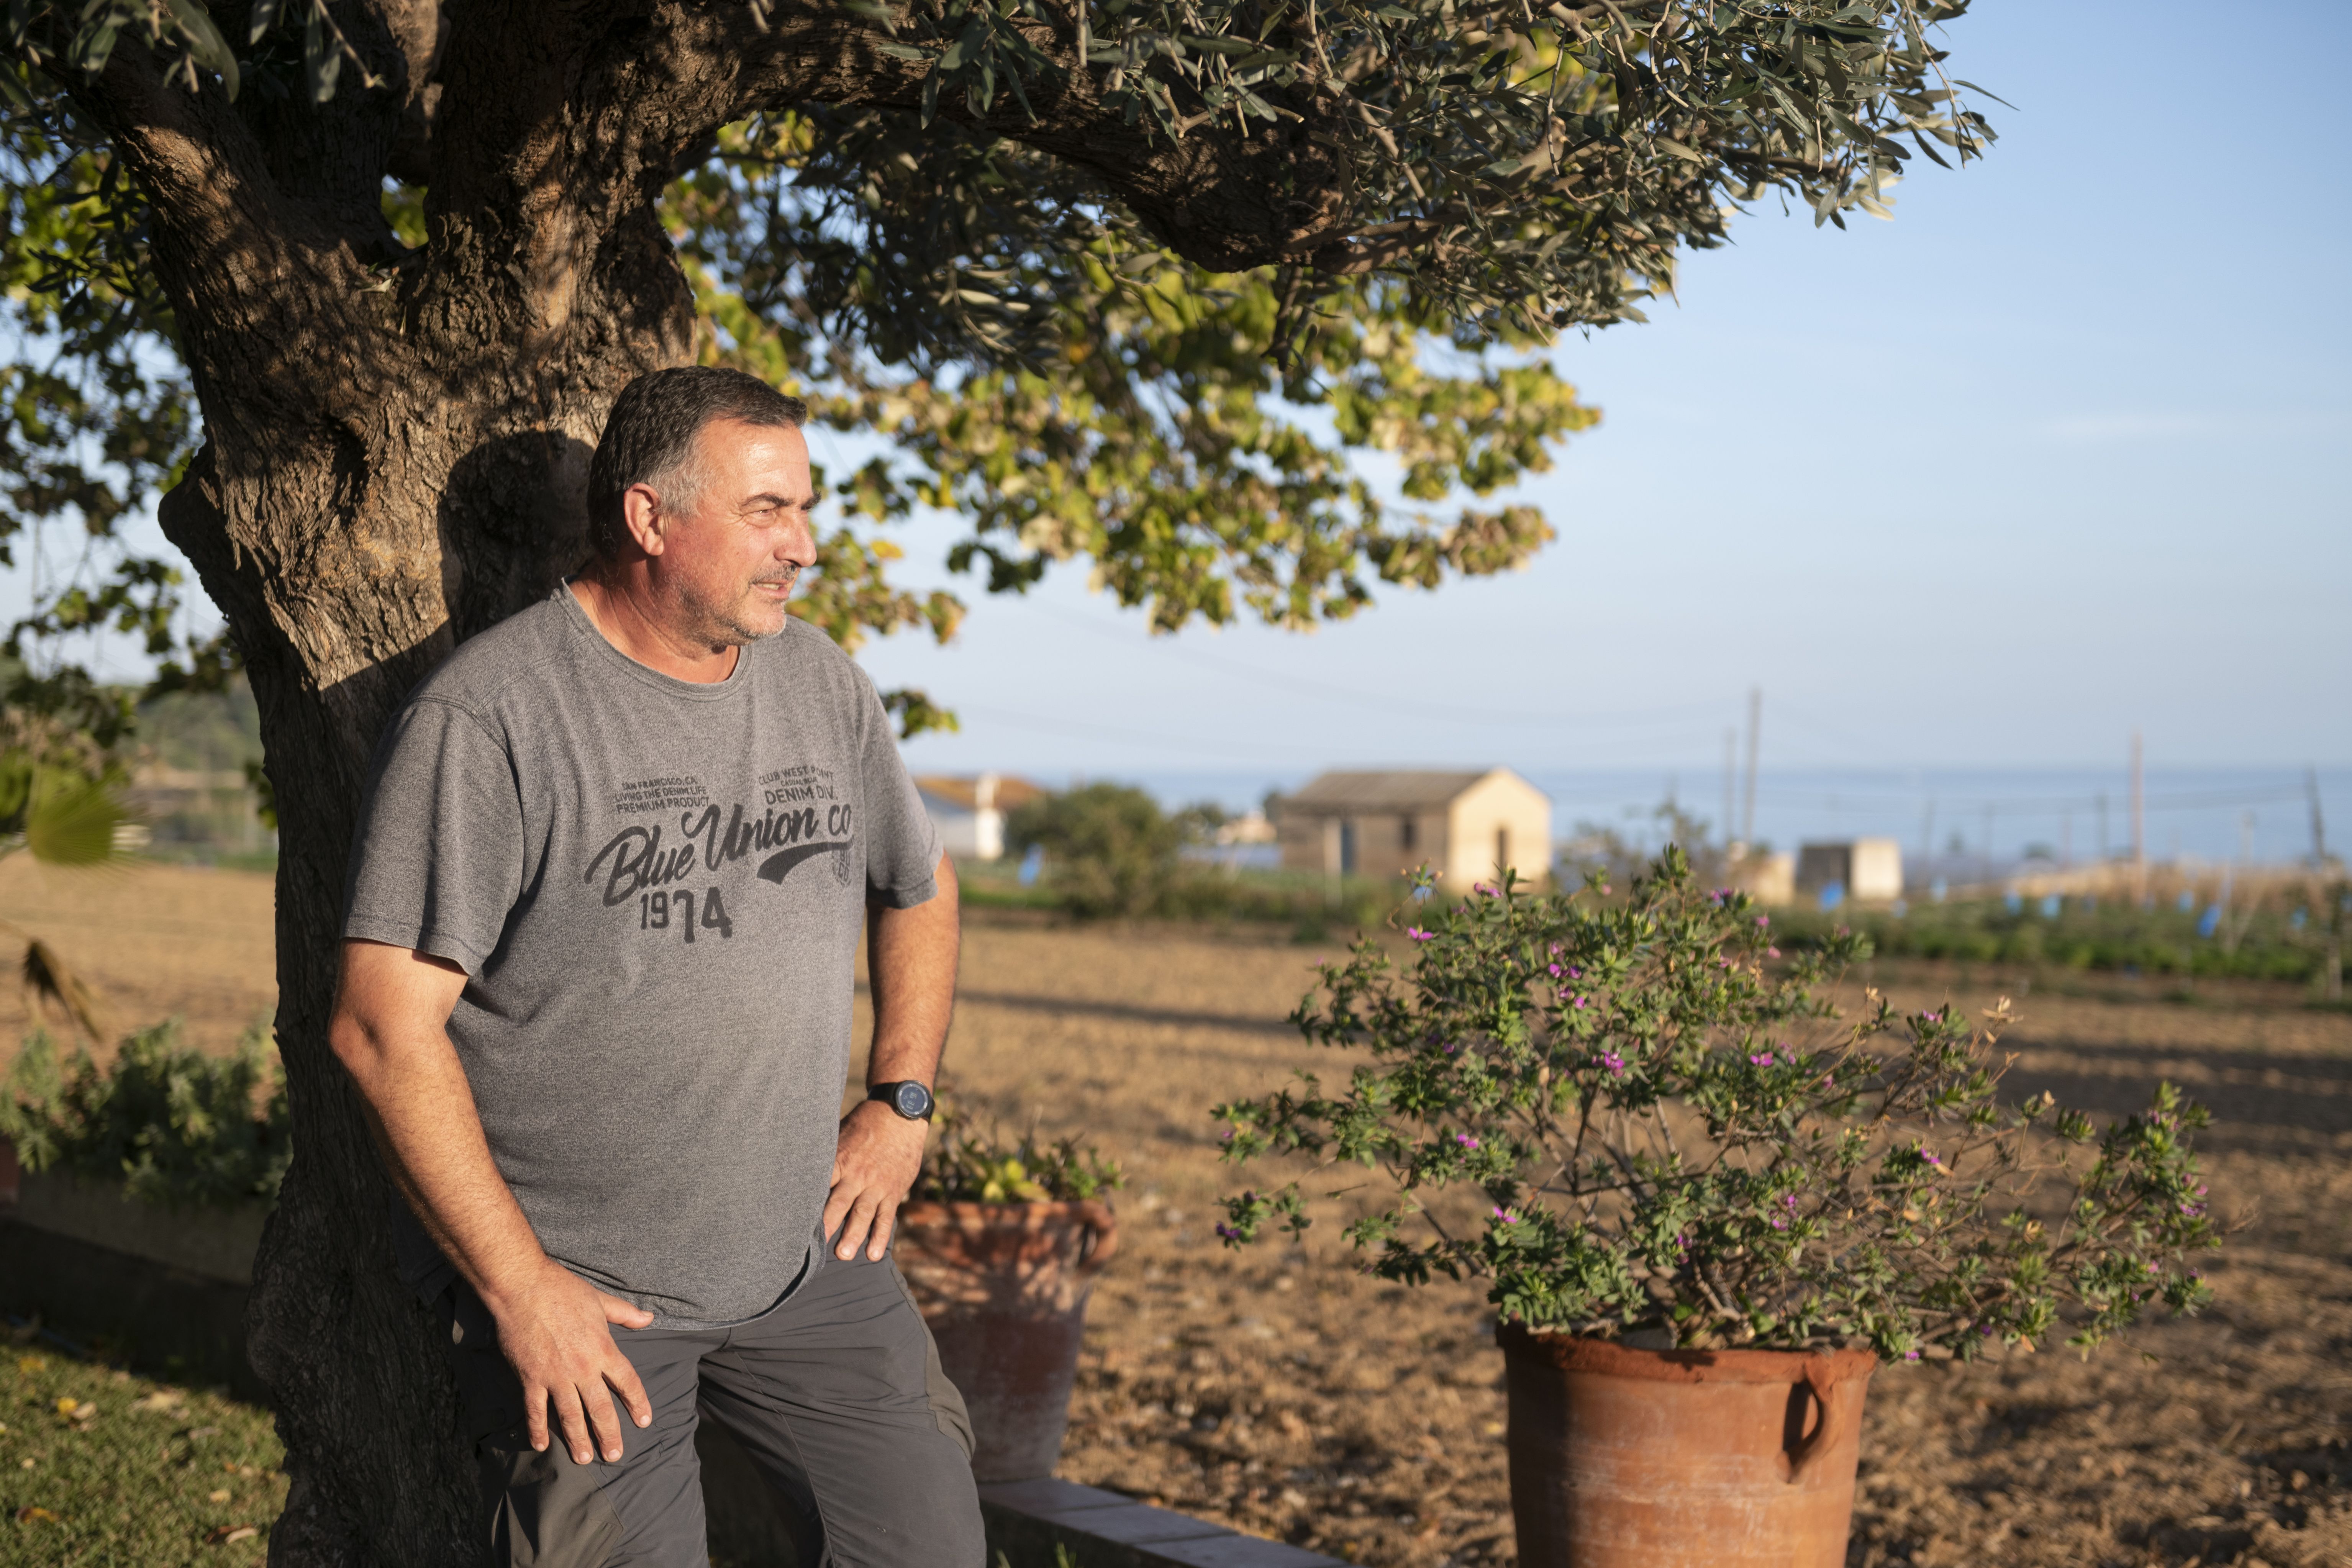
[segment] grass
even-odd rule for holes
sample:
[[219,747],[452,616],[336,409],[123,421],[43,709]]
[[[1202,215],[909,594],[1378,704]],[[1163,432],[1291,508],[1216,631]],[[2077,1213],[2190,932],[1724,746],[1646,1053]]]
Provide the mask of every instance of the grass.
[[44,1342],[0,1343],[7,1360],[0,1364],[0,1568],[167,1568],[171,1565],[258,1563],[265,1561],[270,1528],[284,1505],[287,1479],[278,1470],[283,1455],[268,1412],[214,1393],[163,1384],[63,1352]]

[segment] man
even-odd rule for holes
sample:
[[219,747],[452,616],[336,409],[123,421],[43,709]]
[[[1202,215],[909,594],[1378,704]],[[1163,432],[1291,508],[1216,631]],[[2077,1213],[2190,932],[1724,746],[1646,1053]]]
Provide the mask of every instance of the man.
[[[483,1537],[493,1563],[544,1568],[686,1568],[707,1562],[694,1431],[699,1416],[729,1427],[772,1484],[804,1564],[976,1568],[983,1554],[965,1414],[887,1251],[896,1213],[918,1173],[951,1002],[958,939],[956,889],[869,681],[825,637],[786,614],[796,576],[815,559],[803,405],[738,372],[687,367],[639,377],[617,400],[589,472],[593,559],[575,581],[462,647],[415,692],[380,745],[353,860],[333,1046],[371,1109],[386,1162],[415,1217],[400,1215],[404,1277],[441,1310],[484,1486]],[[840,1120],[860,921],[866,931],[875,1022],[866,1100]]]

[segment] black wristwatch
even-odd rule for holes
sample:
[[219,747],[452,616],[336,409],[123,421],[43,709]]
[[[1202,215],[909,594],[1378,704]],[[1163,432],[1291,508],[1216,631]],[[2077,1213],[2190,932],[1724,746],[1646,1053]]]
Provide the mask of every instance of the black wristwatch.
[[904,1080],[870,1086],[867,1100],[886,1102],[900,1116],[909,1120],[931,1120],[935,1102],[929,1089],[919,1080]]

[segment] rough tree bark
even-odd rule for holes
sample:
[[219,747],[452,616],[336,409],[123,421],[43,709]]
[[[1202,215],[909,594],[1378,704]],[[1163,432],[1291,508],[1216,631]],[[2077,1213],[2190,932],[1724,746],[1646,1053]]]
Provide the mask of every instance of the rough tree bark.
[[[608,5],[344,0],[333,15],[382,87],[369,89],[351,69],[329,105],[166,83],[162,61],[126,35],[101,74],[73,88],[80,110],[105,130],[152,205],[152,253],[205,414],[206,444],[162,509],[163,527],[228,620],[251,672],[280,823],[278,1036],[290,1086],[299,1150],[257,1264],[249,1351],[274,1394],[293,1485],[270,1549],[274,1564],[467,1563],[471,1461],[455,1439],[454,1402],[426,1313],[401,1290],[388,1259],[389,1194],[353,1094],[325,1045],[347,848],[371,747],[408,688],[458,642],[536,598],[583,555],[585,467],[611,399],[633,375],[689,358],[693,301],[651,205],[678,166],[733,119],[797,102],[913,108],[921,68],[875,48],[876,35],[830,6],[781,7],[761,26],[735,0]],[[1349,131],[1304,122],[1244,141],[1209,126],[1171,147],[1103,113],[1082,68],[1029,88],[1034,122],[1003,94],[987,127],[1086,165],[1180,251],[1219,268],[1307,257],[1335,240],[1346,197],[1328,147]],[[382,179],[394,165],[427,184],[428,244],[407,251],[381,217]],[[229,37],[245,36],[244,5],[212,6]],[[1069,37],[1045,41],[1068,62]]]

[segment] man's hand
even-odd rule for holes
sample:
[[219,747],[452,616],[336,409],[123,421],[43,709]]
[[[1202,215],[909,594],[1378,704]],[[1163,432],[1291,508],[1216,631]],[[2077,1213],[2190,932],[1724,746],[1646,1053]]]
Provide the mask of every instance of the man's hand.
[[877,1261],[886,1256],[896,1215],[919,1173],[929,1123],[905,1118],[879,1101],[867,1101],[855,1108],[841,1124],[830,1194],[823,1216],[824,1233],[833,1240],[838,1258],[854,1258],[860,1242],[866,1242],[868,1259]]
[[553,1402],[556,1425],[575,1463],[592,1463],[599,1447],[606,1462],[617,1462],[623,1456],[622,1434],[612,1396],[616,1392],[638,1427],[651,1424],[651,1405],[636,1372],[614,1343],[608,1324],[643,1329],[652,1325],[653,1314],[599,1289],[550,1261],[516,1293],[486,1301],[497,1321],[500,1347],[521,1382],[530,1447],[543,1452],[550,1445],[549,1405]]

